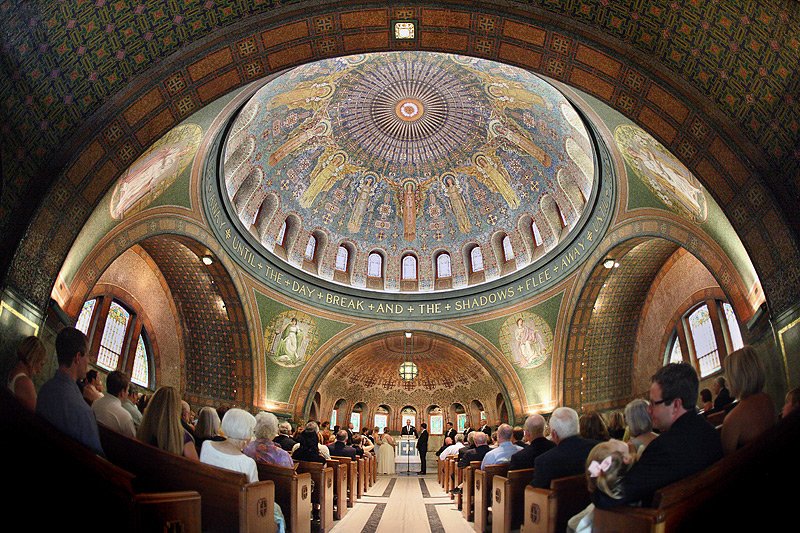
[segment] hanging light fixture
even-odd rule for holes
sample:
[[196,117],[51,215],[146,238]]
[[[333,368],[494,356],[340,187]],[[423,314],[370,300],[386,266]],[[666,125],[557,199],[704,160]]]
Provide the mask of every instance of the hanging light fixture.
[[403,361],[400,366],[399,373],[402,380],[407,381],[411,381],[417,377],[418,373],[417,365],[411,361],[411,349],[413,346],[413,339],[411,342],[411,348],[409,346],[409,340],[412,339],[412,332],[405,332],[404,340]]

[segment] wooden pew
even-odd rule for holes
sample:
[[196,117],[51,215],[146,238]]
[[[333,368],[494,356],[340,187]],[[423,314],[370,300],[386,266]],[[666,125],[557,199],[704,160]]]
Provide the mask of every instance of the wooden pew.
[[474,530],[479,533],[484,533],[488,524],[489,512],[489,507],[491,504],[491,487],[492,480],[495,475],[506,476],[508,472],[509,464],[505,464],[491,465],[482,470],[475,470],[474,489]]
[[348,507],[347,504],[347,465],[340,463],[338,460],[332,459],[327,461],[327,465],[333,469],[334,479],[334,516],[335,520],[340,520],[346,515]]
[[708,414],[705,418],[712,426],[716,427],[722,425],[723,422],[728,413],[724,410],[718,411]]
[[347,465],[347,491],[348,495],[347,500],[347,507],[353,507],[357,494],[357,481],[358,475],[357,468],[357,464],[358,463],[347,457],[334,456],[330,457],[337,460],[341,463]]
[[372,455],[371,458],[371,464],[372,484],[374,485],[377,481],[377,455]]
[[361,499],[361,498],[366,491],[366,460],[362,457],[357,457],[356,460],[358,477],[357,482],[357,499]]
[[201,496],[202,527],[204,531],[263,531],[274,532],[277,528],[274,518],[275,489],[272,481],[249,482],[244,474],[215,467],[190,460],[101,427],[100,434],[103,448],[107,456],[113,463],[134,473],[141,484],[149,490],[173,491],[196,490]]
[[[457,461],[455,467],[456,468],[455,481],[455,488],[463,485],[464,477],[464,468],[459,468]],[[456,494],[456,505],[458,510],[462,510],[463,504],[462,494],[463,492],[463,487],[462,487],[462,491]]]
[[280,507],[286,521],[287,530],[296,533],[310,533],[311,527],[312,504],[311,499],[312,485],[311,474],[307,472],[297,473],[296,468],[287,468],[256,461],[260,481],[272,481],[275,486],[275,501]]
[[21,443],[12,456],[7,456],[4,466],[4,475],[13,482],[13,487],[4,498],[4,508],[23,519],[27,529],[55,531],[86,527],[85,513],[79,511],[90,506],[94,523],[114,526],[115,530],[122,532],[178,530],[195,533],[201,532],[201,497],[196,491],[150,492],[138,482],[134,474],[97,455],[93,451],[62,433],[46,420],[27,410],[4,387],[0,393],[0,426],[7,437],[6,444],[13,442]]
[[445,475],[445,467],[446,463],[443,458],[439,457],[437,460],[437,480],[444,491],[445,487],[445,483],[444,485]]
[[313,488],[311,498],[312,503],[319,505],[319,509],[320,531],[325,532],[329,531],[333,526],[333,489],[333,469],[326,464],[315,462],[300,461],[297,465],[297,471],[300,473],[309,473],[313,482]]
[[522,523],[523,519],[525,489],[533,478],[533,468],[514,470],[508,470],[507,477],[495,476],[492,481],[493,500],[492,505],[492,533],[508,533],[513,529],[518,529]]
[[552,533],[564,531],[568,520],[587,506],[591,502],[584,473],[578,475],[552,480],[550,489],[545,489],[528,486],[524,488],[524,501],[523,524],[520,533]]
[[462,494],[462,514],[466,520],[470,522],[474,520],[474,472],[480,468],[481,461],[472,461],[468,467],[465,467],[463,475]]

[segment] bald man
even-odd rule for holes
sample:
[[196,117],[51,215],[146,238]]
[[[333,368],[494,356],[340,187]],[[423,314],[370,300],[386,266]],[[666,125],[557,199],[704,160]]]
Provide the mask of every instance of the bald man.
[[521,451],[514,454],[511,458],[509,469],[514,470],[533,468],[536,457],[556,446],[553,442],[544,437],[545,421],[541,415],[537,414],[532,414],[526,420],[524,426],[524,440],[526,444]]

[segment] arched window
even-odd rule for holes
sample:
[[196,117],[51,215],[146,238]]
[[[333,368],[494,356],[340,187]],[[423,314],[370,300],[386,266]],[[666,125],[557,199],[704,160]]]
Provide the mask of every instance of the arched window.
[[[742,347],[743,343],[740,329],[732,306],[726,302],[718,300],[708,300],[698,305],[694,305],[685,312],[671,335],[665,356],[665,363],[688,361],[696,361],[699,375],[704,378],[721,370],[720,346],[728,353]],[[685,333],[686,343],[693,358],[683,352],[679,335],[679,328],[681,333]],[[719,321],[719,327],[715,328],[714,321]],[[721,331],[721,336],[714,330]]]
[[96,350],[97,355],[96,366],[108,371],[120,370],[126,372],[131,377],[131,382],[139,386],[151,388],[152,377],[152,350],[144,324],[144,320],[128,305],[110,295],[90,299],[85,302],[74,326],[88,336],[90,343],[90,350]]
[[417,262],[416,258],[412,255],[405,255],[402,260],[402,265],[401,280],[417,280]]
[[315,257],[316,249],[316,238],[311,234],[308,241],[305,252],[305,259],[308,261],[314,261]]
[[502,245],[505,262],[514,259],[514,254],[510,238],[507,234],[502,241]]
[[382,275],[382,268],[383,258],[380,254],[376,252],[371,252],[368,257],[368,266],[367,273],[368,277],[380,278]]
[[448,252],[443,252],[438,255],[436,259],[436,278],[448,278],[452,276],[451,269],[451,258]]
[[531,227],[533,234],[535,246],[540,246],[544,243],[537,225],[535,221],[531,223]]
[[483,271],[484,267],[482,253],[480,246],[476,246],[471,250],[470,255],[471,271],[474,273]]
[[335,269],[339,271],[345,272],[347,271],[348,261],[349,254],[347,249],[341,245],[338,247],[335,265]]
[[280,246],[284,246],[284,242],[287,226],[287,225],[286,221],[284,221],[277,237],[275,243]]

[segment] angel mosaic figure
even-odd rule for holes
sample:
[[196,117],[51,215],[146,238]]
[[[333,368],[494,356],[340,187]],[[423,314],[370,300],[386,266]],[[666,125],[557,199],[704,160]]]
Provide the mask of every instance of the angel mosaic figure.
[[301,356],[298,353],[298,349],[302,343],[303,337],[303,332],[299,326],[296,318],[292,318],[289,324],[284,328],[275,353],[276,359],[287,364],[296,364]]

